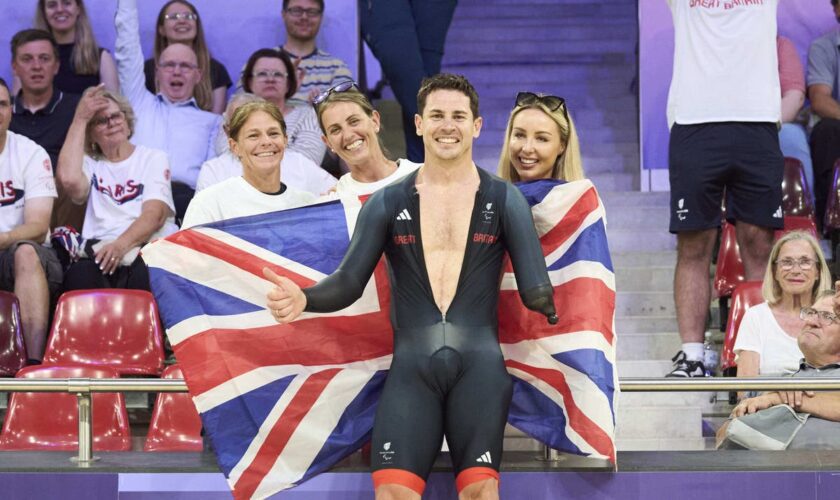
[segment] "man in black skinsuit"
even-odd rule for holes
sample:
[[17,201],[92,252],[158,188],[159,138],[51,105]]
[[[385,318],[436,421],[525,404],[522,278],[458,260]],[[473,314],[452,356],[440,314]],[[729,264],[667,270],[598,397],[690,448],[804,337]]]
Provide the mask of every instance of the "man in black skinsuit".
[[[556,322],[552,288],[527,202],[515,187],[476,167],[472,160],[472,141],[481,131],[477,93],[464,77],[442,74],[425,80],[418,95],[417,132],[424,140],[426,162],[417,172],[374,193],[361,210],[348,251],[337,271],[306,291],[266,269],[264,274],[277,285],[268,295],[268,306],[278,323],[292,322],[302,311],[317,312],[336,311],[350,305],[360,296],[384,250],[391,270],[394,353],[392,364],[377,410],[372,440],[372,469],[377,498],[420,498],[444,434],[450,447],[460,498],[498,498],[498,475],[504,430],[512,388],[497,338],[497,313],[500,272],[505,251],[510,254],[523,304]],[[365,147],[354,134],[347,134],[347,145]]]

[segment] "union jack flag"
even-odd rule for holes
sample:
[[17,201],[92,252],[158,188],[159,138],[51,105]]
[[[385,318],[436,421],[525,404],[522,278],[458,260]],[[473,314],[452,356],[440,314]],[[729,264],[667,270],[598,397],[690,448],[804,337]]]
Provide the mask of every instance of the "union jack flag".
[[[347,198],[300,208],[213,223],[181,231],[144,248],[143,256],[150,269],[151,282],[171,343],[222,470],[237,498],[264,498],[328,469],[369,440],[377,401],[391,361],[392,335],[389,319],[390,294],[383,258],[360,299],[348,308],[332,314],[305,314],[289,325],[277,325],[264,304],[272,284],[261,275],[266,266],[306,287],[329,275],[338,265],[347,247],[362,200]],[[614,279],[605,236],[603,208],[592,184],[586,180],[564,184],[544,181],[520,185],[532,206],[553,284],[560,323],[551,327],[542,316],[522,307],[509,267],[503,278],[500,305],[500,340],[510,373],[516,378],[509,423],[559,450],[615,461],[613,401],[615,392],[613,316],[615,299]]]

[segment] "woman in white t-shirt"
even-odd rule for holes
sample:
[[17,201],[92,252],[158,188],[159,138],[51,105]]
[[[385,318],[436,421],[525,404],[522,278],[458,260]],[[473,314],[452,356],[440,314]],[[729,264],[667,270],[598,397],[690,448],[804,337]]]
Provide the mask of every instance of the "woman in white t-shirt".
[[367,195],[407,175],[421,166],[405,159],[391,161],[378,135],[380,128],[380,116],[365,96],[359,91],[354,82],[343,82],[331,88],[320,95],[313,101],[323,135],[323,142],[348,165],[350,171],[342,176],[336,185],[337,195]]
[[800,231],[794,231],[786,234],[775,243],[771,251],[762,287],[762,295],[766,301],[747,310],[738,331],[734,347],[736,355],[737,377],[751,377],[759,375],[777,375],[794,372],[798,369],[802,354],[797,343],[797,339],[805,323],[800,316],[801,308],[810,307],[820,291],[832,287],[830,272],[819,245],[810,234]]
[[294,189],[281,182],[281,164],[287,144],[285,125],[281,111],[272,103],[262,100],[242,105],[234,112],[227,127],[230,149],[242,165],[242,175],[229,178],[196,193],[187,209],[182,225],[184,229],[194,226],[232,218],[262,214],[309,204],[317,198],[310,193]]
[[128,102],[120,95],[106,91],[101,85],[87,90],[80,101],[58,160],[57,176],[60,183],[74,203],[87,205],[82,235],[86,256],[71,264],[65,274],[64,290],[99,288],[114,288],[149,289],[148,271],[139,253],[140,246],[151,240],[176,232],[168,159],[164,152],[131,144],[129,140],[134,130],[134,113]]

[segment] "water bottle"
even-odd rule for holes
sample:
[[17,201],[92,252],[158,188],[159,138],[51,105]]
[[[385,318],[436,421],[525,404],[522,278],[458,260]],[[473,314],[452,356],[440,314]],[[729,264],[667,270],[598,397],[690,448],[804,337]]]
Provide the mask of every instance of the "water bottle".
[[719,363],[719,354],[715,348],[712,341],[712,331],[706,331],[704,337],[704,357],[703,361],[705,369],[705,373],[707,377],[715,376]]

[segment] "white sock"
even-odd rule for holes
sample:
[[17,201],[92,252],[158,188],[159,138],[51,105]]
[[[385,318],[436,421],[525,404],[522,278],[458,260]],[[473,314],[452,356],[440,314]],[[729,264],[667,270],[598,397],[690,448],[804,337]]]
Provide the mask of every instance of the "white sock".
[[691,342],[682,344],[682,349],[685,354],[688,361],[704,361],[704,344],[701,342]]

